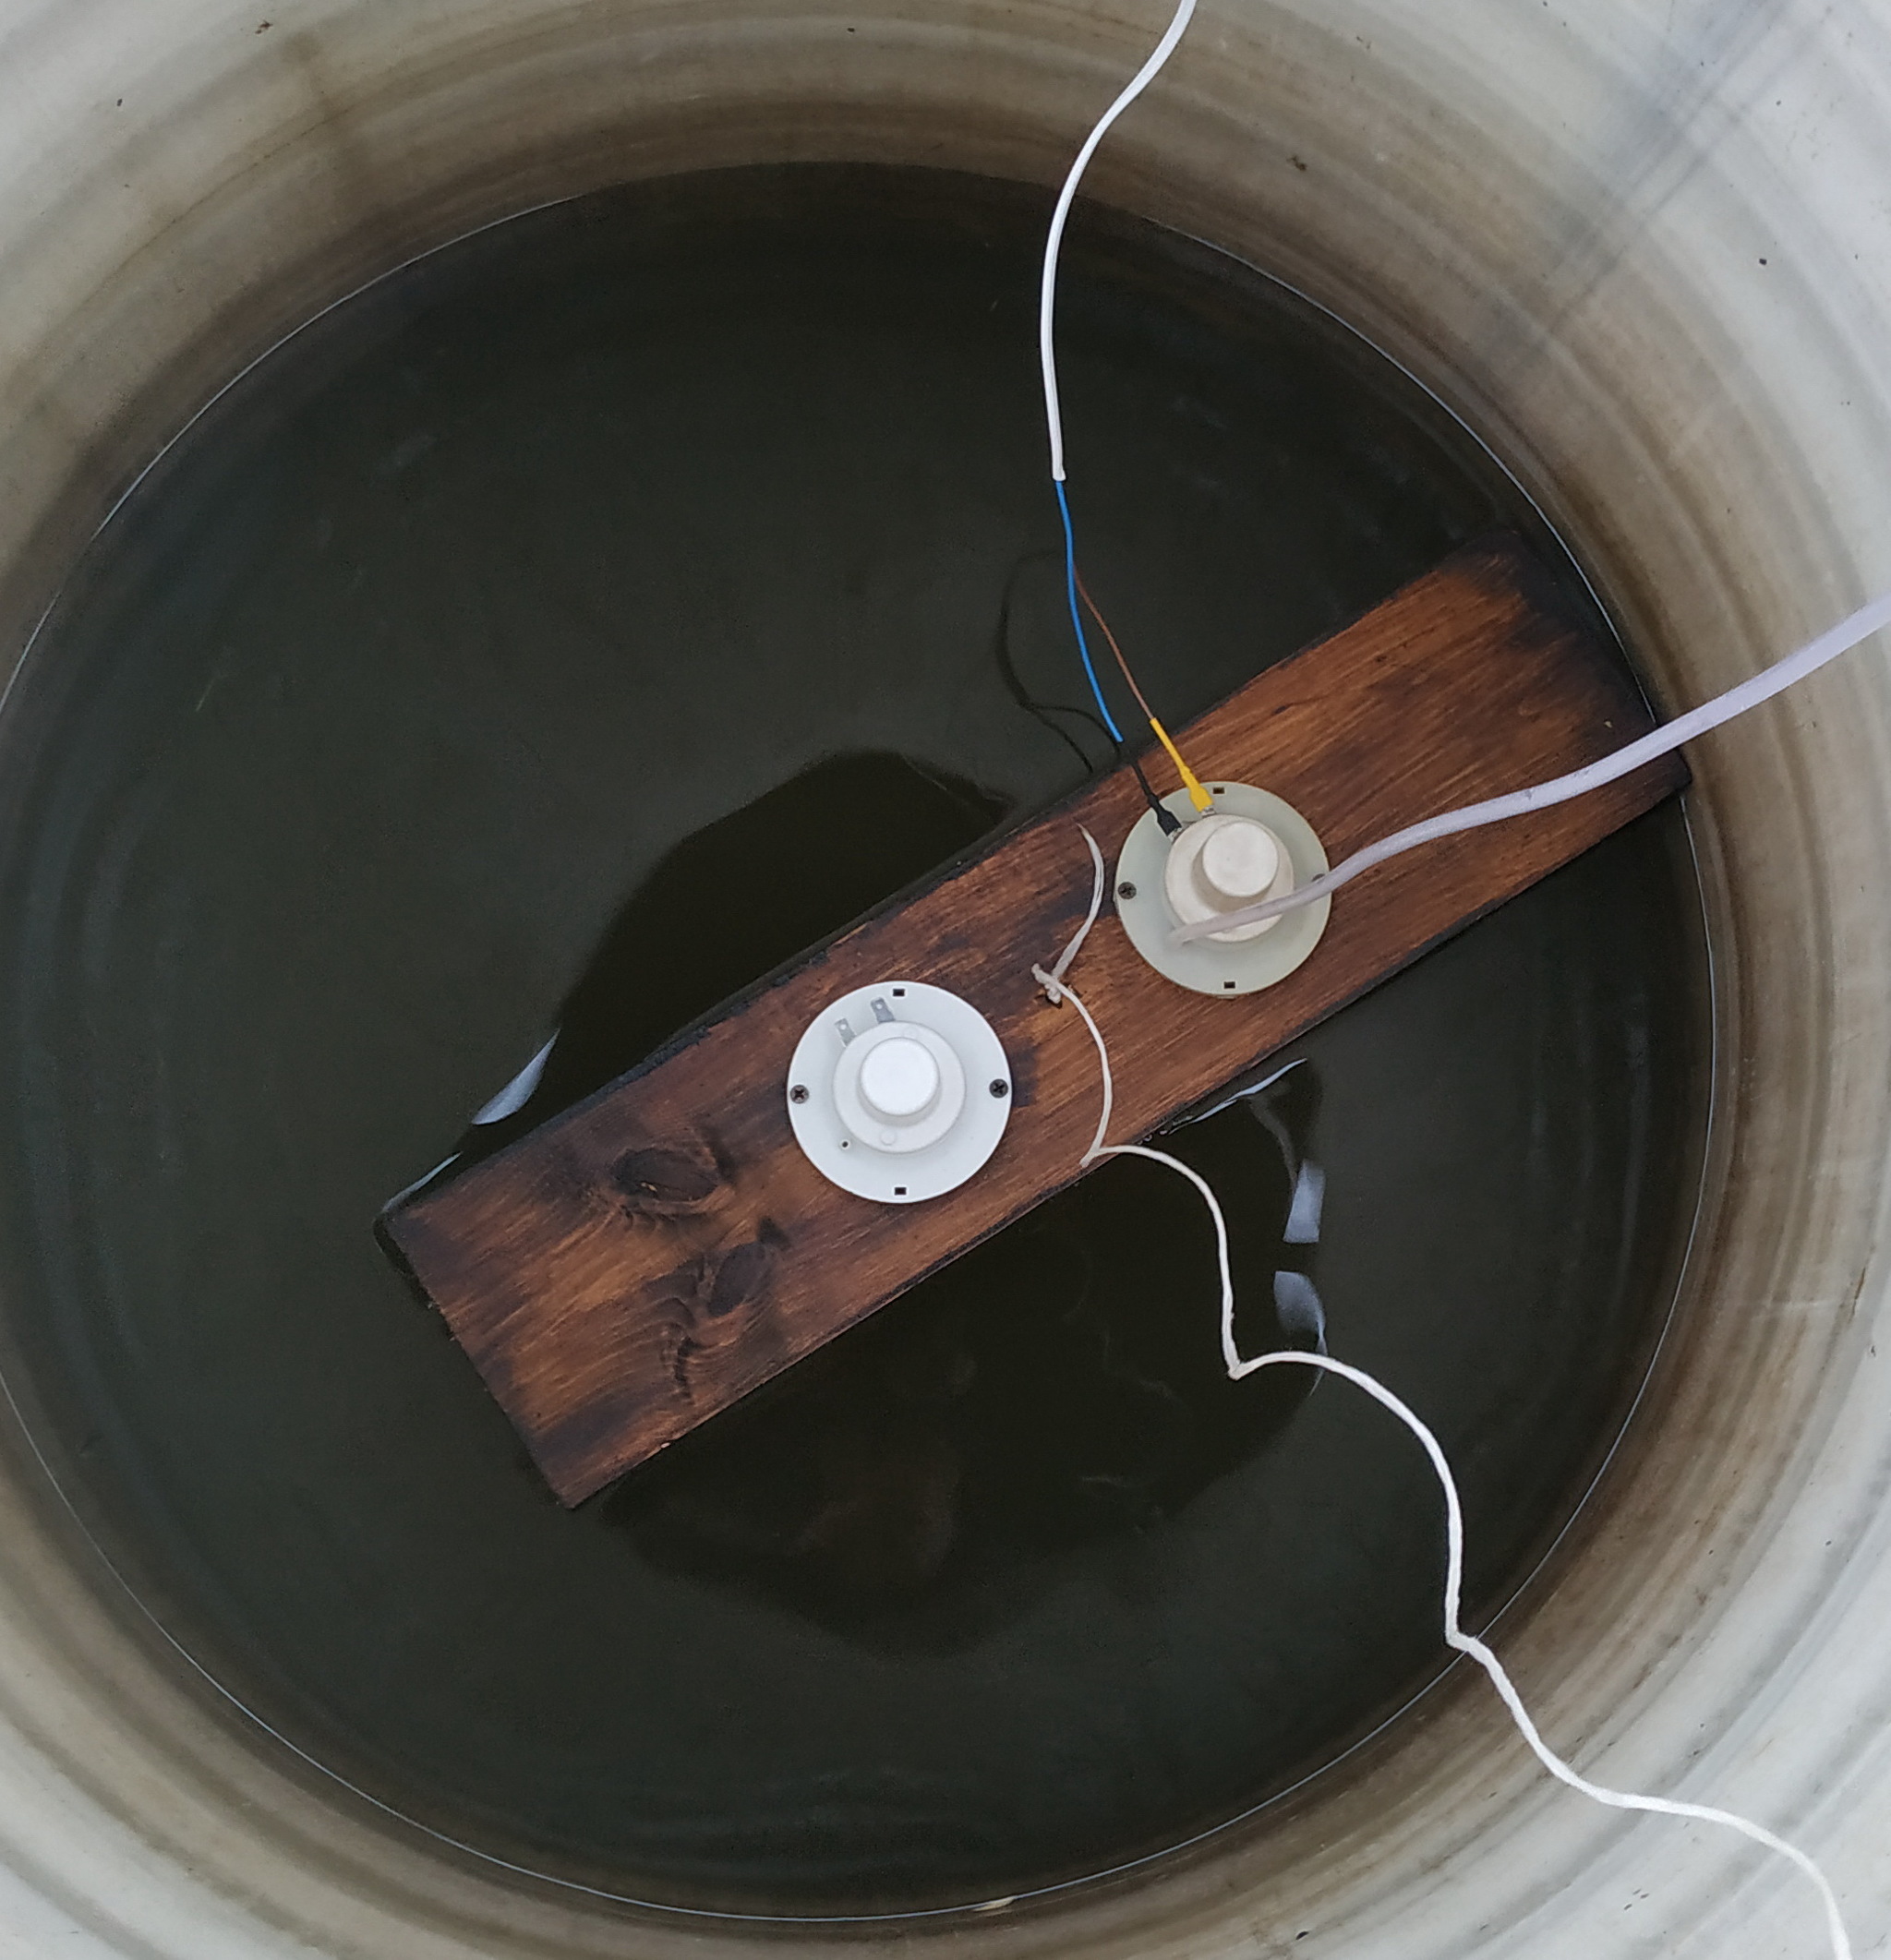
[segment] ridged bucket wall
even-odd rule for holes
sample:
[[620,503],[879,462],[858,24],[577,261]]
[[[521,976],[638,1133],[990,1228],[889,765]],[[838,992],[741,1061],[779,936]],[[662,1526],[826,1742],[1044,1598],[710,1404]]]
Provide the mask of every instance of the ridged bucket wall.
[[[1728,684],[1891,583],[1891,12],[1878,4],[1467,0],[1209,0],[1171,70],[1109,139],[1090,181],[1094,196],[1206,238],[1292,283],[1397,357],[1494,447],[1563,530],[1669,709]],[[524,209],[631,176],[796,157],[945,163],[1048,185],[1162,23],[1142,6],[848,0],[299,0],[272,17],[270,0],[0,0],[0,677],[20,657],[66,567],[139,470],[217,389],[319,309],[417,253]],[[1891,1933],[1891,1323],[1883,1221],[1891,1109],[1891,751],[1885,648],[1873,645],[1698,751],[1692,808],[1712,913],[1718,1052],[1707,1199],[1655,1378],[1595,1501],[1496,1634],[1548,1736],[1591,1775],[1754,1813],[1825,1859],[1866,1954]],[[412,1960],[718,1953],[744,1937],[541,1888],[409,1833],[245,1726],[114,1589],[10,1418],[0,1439],[0,1922],[21,1953],[235,1960],[314,1953]],[[1460,1677],[1336,1773],[1186,1860],[1030,1914],[957,1918],[936,1930],[967,1954],[1431,1960],[1648,1953],[1740,1960],[1821,1950],[1816,1898],[1788,1869],[1720,1834],[1593,1810],[1535,1770],[1480,1678]],[[871,1939],[784,1930],[767,1943],[814,1951]]]

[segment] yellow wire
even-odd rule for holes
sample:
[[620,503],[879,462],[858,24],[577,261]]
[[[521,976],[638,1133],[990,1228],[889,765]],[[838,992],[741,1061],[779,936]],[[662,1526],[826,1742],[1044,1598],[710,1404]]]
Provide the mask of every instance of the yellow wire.
[[1174,766],[1198,813],[1206,812],[1212,807],[1212,799],[1180,753],[1178,748],[1151,710],[1112,630],[1084,583],[1080,573],[1073,569],[1074,581],[1083,603],[1102,631],[1127,684],[1159,741]]
[[1198,812],[1205,812],[1212,807],[1212,797],[1197,777],[1159,720],[1150,715],[1149,722],[1159,741],[1172,761],[1186,789],[1191,802]]

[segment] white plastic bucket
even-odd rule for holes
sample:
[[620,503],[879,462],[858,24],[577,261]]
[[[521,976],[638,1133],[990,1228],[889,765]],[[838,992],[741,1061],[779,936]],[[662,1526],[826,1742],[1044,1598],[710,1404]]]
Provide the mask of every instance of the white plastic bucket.
[[[1403,362],[1501,452],[1573,544],[1669,704],[1703,698],[1891,584],[1891,14],[1868,4],[1480,0],[1209,0],[1174,66],[1111,138],[1090,180],[1094,195],[1207,238],[1291,281]],[[632,175],[789,157],[938,162],[1048,184],[1162,22],[1119,1],[833,0],[300,0],[273,18],[271,0],[0,0],[0,676],[83,541],[142,463],[218,387],[319,307],[417,252],[511,212]],[[1873,646],[1698,751],[1692,805],[1713,917],[1719,1041],[1707,1199],[1672,1338],[1600,1494],[1498,1635],[1549,1738],[1593,1776],[1747,1810],[1819,1855],[1841,1890],[1861,1954],[1891,1932],[1891,1335],[1882,1245],[1891,1073],[1891,820],[1884,649]],[[126,1605],[64,1520],[21,1434],[0,1432],[0,1927],[11,1953],[157,1956],[659,1954],[742,1943],[703,1924],[636,1917],[443,1853],[248,1731]],[[1479,1677],[1463,1674],[1341,1770],[1188,1859],[1043,1910],[954,1922],[958,1944],[1001,1952],[1385,1956],[1693,1954],[1737,1960],[1821,1950],[1816,1898],[1789,1869],[1722,1833],[1595,1810],[1535,1771]],[[858,1942],[777,1932],[775,1947]]]

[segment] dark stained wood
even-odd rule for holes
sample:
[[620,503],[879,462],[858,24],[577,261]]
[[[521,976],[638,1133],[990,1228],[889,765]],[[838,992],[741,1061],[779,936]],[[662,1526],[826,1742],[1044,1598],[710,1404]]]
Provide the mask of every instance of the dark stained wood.
[[[986,857],[851,930],[608,1088],[456,1179],[395,1208],[387,1229],[565,1504],[575,1504],[1074,1180],[1097,1118],[1099,1082],[1095,1052],[1075,1012],[1048,1004],[1029,969],[1057,953],[1086,909],[1092,874],[1078,823],[1092,829],[1111,860],[1144,806],[1122,771],[1000,842]],[[1566,616],[1545,576],[1518,545],[1501,539],[1471,547],[1331,639],[1263,673],[1186,730],[1184,749],[1203,776],[1256,782],[1283,796],[1313,823],[1332,860],[1422,816],[1568,771],[1646,730],[1648,713],[1609,654]],[[1336,896],[1325,939],[1301,970],[1271,991],[1223,1002],[1175,989],[1141,964],[1107,908],[1071,976],[1110,1040],[1117,1087],[1112,1141],[1138,1138],[1682,786],[1686,768],[1672,758],[1590,797],[1405,855]],[[840,993],[882,979],[923,980],[958,992],[990,1017],[1012,1061],[1017,1098],[1007,1134],[987,1170],[945,1199],[885,1208],[831,1187],[800,1154],[785,1117],[785,1069],[805,1025]]]

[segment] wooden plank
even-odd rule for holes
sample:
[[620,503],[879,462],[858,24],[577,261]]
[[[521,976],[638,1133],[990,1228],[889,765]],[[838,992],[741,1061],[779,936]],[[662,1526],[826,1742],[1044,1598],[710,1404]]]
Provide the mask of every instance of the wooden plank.
[[[1047,1004],[1029,970],[1058,951],[1087,907],[1091,872],[1078,824],[1092,829],[1111,860],[1144,806],[1122,771],[1001,841],[987,856],[849,931],[608,1088],[457,1178],[392,1209],[387,1230],[565,1503],[573,1505],[1077,1178],[1099,1109],[1096,1057],[1078,1017]],[[1512,540],[1472,547],[1349,627],[1254,679],[1187,729],[1184,746],[1204,776],[1256,782],[1285,797],[1314,824],[1331,860],[1422,816],[1569,770],[1645,731],[1648,712],[1609,653],[1566,615],[1548,577]],[[1110,1040],[1117,1084],[1113,1141],[1143,1135],[1685,784],[1685,765],[1670,758],[1596,794],[1410,854],[1367,875],[1337,897],[1324,941],[1299,972],[1271,991],[1223,1002],[1182,992],[1145,968],[1107,909],[1072,976]],[[784,1111],[785,1068],[807,1022],[849,989],[890,978],[924,980],[962,993],[994,1023],[1011,1060],[1016,1102],[1005,1140],[987,1169],[949,1196],[914,1207],[882,1207],[831,1187],[795,1148]]]

